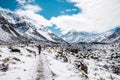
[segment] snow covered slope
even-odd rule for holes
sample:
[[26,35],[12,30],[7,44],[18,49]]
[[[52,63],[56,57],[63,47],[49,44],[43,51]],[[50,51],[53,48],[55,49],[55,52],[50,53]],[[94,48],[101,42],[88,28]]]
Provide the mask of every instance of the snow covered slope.
[[110,35],[101,41],[104,42],[110,42],[108,43],[115,42],[120,42],[120,27],[117,27],[115,31]]
[[0,8],[0,32],[1,32],[0,36],[0,40],[3,41],[11,43],[12,42],[16,42],[14,41],[19,42],[17,41],[22,42],[27,42],[40,41],[48,43],[50,42],[61,43],[66,43],[66,42],[54,34],[48,30],[47,29],[45,25],[41,25],[43,24],[40,22],[38,22],[24,15],[20,15],[16,12],[13,12],[9,10],[7,10]]
[[69,42],[70,43],[74,43],[85,42],[89,43],[87,42],[105,42],[103,40],[108,38],[109,36],[113,34],[113,32],[111,30],[103,33],[95,33],[97,34],[93,33],[83,32],[71,31],[66,34],[62,36],[61,36],[64,40]]
[[1,14],[0,17],[0,40],[6,42],[11,42],[16,38],[17,39],[16,35],[17,36],[19,36],[19,33],[18,32],[14,30],[13,25],[6,20]]
[[70,31],[68,33],[62,36],[61,37],[66,41],[70,42],[71,43],[84,42],[89,42],[93,41],[93,40],[96,36],[97,34],[90,33],[84,32]]
[[114,33],[110,30],[110,31],[105,32],[97,35],[95,39],[94,38],[94,42],[103,42],[103,40],[110,36],[110,35]]

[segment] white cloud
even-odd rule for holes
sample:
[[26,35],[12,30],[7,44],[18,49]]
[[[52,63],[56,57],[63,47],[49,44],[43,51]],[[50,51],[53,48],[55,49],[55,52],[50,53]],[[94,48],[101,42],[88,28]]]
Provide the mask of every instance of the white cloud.
[[63,32],[64,33],[68,31],[73,29],[79,31],[97,32],[103,32],[112,28],[117,27],[115,26],[120,26],[120,0],[93,0],[95,1],[91,0],[69,0],[67,1],[74,2],[77,4],[74,6],[80,7],[78,8],[82,9],[82,12],[76,15],[68,16],[63,16],[53,17],[51,18],[51,22],[52,24],[56,24],[59,29],[60,27]]
[[78,9],[66,9],[66,12],[70,12],[75,11]]
[[24,5],[26,3],[30,3],[36,1],[34,0],[16,0],[20,5]]
[[[25,6],[23,6],[23,8],[18,9],[17,8],[16,13],[21,16],[26,16],[34,21],[35,24],[38,28],[40,25],[47,26],[51,26],[51,25],[50,21],[49,21],[42,16],[42,15],[36,13],[42,10],[39,6],[35,5],[31,5],[29,4]],[[29,20],[28,19],[28,21],[29,21]]]
[[38,12],[42,10],[38,5],[33,5],[27,4],[29,5],[23,6],[23,10],[24,9],[28,11],[28,10],[34,12],[34,13]]
[[26,0],[16,0],[18,3],[22,5],[26,3]]
[[28,2],[34,2],[36,0],[28,0]]

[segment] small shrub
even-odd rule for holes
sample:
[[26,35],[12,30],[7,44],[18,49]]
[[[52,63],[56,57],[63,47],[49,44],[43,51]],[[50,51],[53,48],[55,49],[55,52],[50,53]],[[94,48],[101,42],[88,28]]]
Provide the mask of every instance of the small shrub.
[[10,58],[4,58],[3,61],[5,63],[9,62],[10,60]]
[[2,63],[0,67],[0,70],[4,72],[6,72],[8,70],[9,66],[9,64]]

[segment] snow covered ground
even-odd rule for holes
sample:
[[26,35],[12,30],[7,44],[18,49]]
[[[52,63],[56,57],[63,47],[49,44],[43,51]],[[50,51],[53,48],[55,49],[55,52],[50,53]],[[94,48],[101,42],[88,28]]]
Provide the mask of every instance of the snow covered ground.
[[[48,60],[46,61],[53,76],[52,78],[55,80],[120,80],[120,75],[118,75],[112,72],[111,68],[112,64],[109,62],[112,62],[112,60],[106,59],[102,58],[104,59],[98,59],[100,60],[89,58],[83,58],[79,59],[81,58],[78,59],[75,55],[72,55],[68,52],[64,52],[63,50],[63,54],[66,55],[67,59],[68,57],[68,62],[66,62],[61,58],[56,59],[56,55],[58,55],[59,49],[56,48],[56,49],[49,48],[47,49],[44,51],[43,50],[43,55],[41,56],[46,57],[44,58]],[[75,61],[78,61],[76,60],[80,61],[87,66],[88,73],[86,75],[89,77],[85,77],[85,73],[84,75],[83,70],[80,70],[81,65],[78,69],[78,67],[75,67]],[[101,52],[97,50],[96,52],[100,55],[99,52]],[[107,55],[105,56],[100,56],[103,57],[108,57]],[[119,65],[119,61],[118,64],[116,61],[116,65],[117,64]],[[102,53],[100,54],[104,54],[104,55],[106,54]],[[79,62],[76,63],[79,64]],[[119,70],[118,67],[117,69]],[[107,68],[106,66],[107,64]]]
[[[60,57],[56,57],[60,52],[60,48],[58,47],[53,48],[51,47],[46,47],[44,51],[43,49],[40,55],[38,53],[38,48],[35,46],[11,46],[13,47],[7,46],[0,46],[0,80],[120,80],[120,75],[115,74],[112,72],[111,71],[109,67],[108,68],[104,68],[106,67],[110,65],[106,60],[102,59],[102,62],[101,60],[97,60],[90,58],[81,58],[77,59],[76,54],[71,54],[71,52],[62,51],[64,56]],[[80,70],[81,65],[78,67],[76,67],[76,61],[78,65],[79,64],[79,60],[83,62],[87,67],[87,77],[85,77],[85,75],[82,70]],[[95,52],[99,53],[100,52],[94,51]],[[65,60],[66,58],[66,62]],[[105,66],[106,64],[107,66]]]
[[[24,48],[19,47],[15,47],[15,49],[19,49],[21,51],[19,52],[10,52],[10,49],[8,47],[4,46],[5,47],[0,47],[0,53],[1,57],[0,60],[0,64],[9,64],[9,67],[7,71],[2,71],[1,69],[0,74],[0,80],[35,80],[36,76],[37,60],[38,60],[36,56],[35,55],[35,54],[29,52],[25,49],[33,49],[29,47],[22,47]],[[37,49],[34,48],[35,53],[37,53]]]
[[57,52],[56,52],[53,50],[47,49],[49,50],[46,50],[44,51],[42,56],[47,60],[48,61],[46,61],[48,65],[52,75],[52,78],[55,80],[82,80],[81,75],[81,74],[78,70],[77,71],[73,65],[67,62],[64,62],[56,59],[55,56],[56,54],[57,56]]
[[[3,46],[5,47],[0,47],[0,53],[1,57],[0,60],[0,64],[4,63],[7,64],[9,64],[9,66],[8,70],[4,71],[1,70],[0,73],[0,80],[82,80],[81,75],[81,73],[77,70],[75,68],[72,64],[66,62],[66,63],[56,59],[55,56],[58,53],[53,50],[47,49],[42,51],[41,55],[38,55],[38,52],[36,47],[13,47],[14,49],[18,49],[21,51],[19,52],[10,52],[10,51],[9,47]],[[9,58],[9,60],[5,63],[4,60],[6,59]],[[27,50],[30,50],[34,52],[30,52]]]

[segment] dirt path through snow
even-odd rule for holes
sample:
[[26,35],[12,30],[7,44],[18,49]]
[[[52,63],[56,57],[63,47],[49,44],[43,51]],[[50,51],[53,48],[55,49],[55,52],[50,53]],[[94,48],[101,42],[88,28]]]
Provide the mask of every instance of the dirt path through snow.
[[47,62],[43,54],[39,55],[35,58],[39,59],[37,60],[38,62],[37,69],[36,74],[37,72],[36,79],[37,80],[52,80],[52,75],[47,63]]

